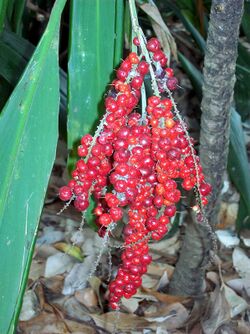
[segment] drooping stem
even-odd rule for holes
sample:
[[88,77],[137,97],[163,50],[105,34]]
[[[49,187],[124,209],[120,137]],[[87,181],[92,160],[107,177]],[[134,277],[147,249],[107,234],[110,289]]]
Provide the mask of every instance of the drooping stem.
[[140,46],[142,51],[143,56],[144,55],[146,60],[149,65],[149,69],[150,73],[152,88],[156,96],[160,96],[160,95],[159,91],[154,72],[149,54],[146,47],[146,39],[144,34],[140,26],[139,26],[135,2],[134,0],[129,0],[130,14],[131,16],[132,28],[138,38],[140,42]]

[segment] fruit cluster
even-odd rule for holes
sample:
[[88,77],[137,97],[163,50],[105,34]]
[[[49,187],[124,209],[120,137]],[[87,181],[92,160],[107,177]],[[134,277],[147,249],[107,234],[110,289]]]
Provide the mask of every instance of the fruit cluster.
[[[161,48],[160,42],[156,38],[152,38],[147,42],[146,46],[150,62],[146,61],[141,49],[139,39],[135,38],[133,43],[137,46],[138,54],[132,51],[121,64],[116,73],[116,77],[105,100],[106,112],[100,124],[94,137],[87,135],[83,136],[78,151],[79,159],[68,185],[61,188],[58,196],[64,201],[73,201],[76,209],[83,212],[89,207],[89,197],[92,192],[97,203],[94,211],[101,236],[109,232],[108,227],[123,219],[126,211],[126,222],[123,230],[124,248],[122,255],[122,261],[116,277],[109,285],[110,297],[110,306],[114,309],[118,308],[121,297],[129,298],[136,293],[142,282],[142,275],[147,272],[147,267],[151,260],[149,253],[148,243],[150,239],[159,240],[167,233],[170,220],[176,213],[176,205],[181,199],[181,188],[188,191],[196,187],[199,191],[201,203],[205,205],[211,189],[210,185],[205,182],[198,156],[191,145],[192,141],[187,135],[186,130],[174,112],[172,98],[165,93],[176,89],[178,83],[171,68],[166,67],[167,59]],[[141,90],[145,77],[148,73],[153,71],[158,91],[147,99],[147,106],[140,114],[136,111],[141,95]]]

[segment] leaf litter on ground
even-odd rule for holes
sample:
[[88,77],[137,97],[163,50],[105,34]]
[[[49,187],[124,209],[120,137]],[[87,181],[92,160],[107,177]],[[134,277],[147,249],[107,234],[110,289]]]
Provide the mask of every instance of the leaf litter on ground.
[[[103,246],[101,238],[86,225],[79,232],[80,215],[70,208],[58,216],[58,212],[62,207],[56,196],[58,189],[62,184],[61,178],[54,175],[51,179],[49,194],[50,199],[45,205],[40,225],[39,234],[30,271],[29,280],[18,327],[18,333],[23,334],[76,333],[114,333],[114,327],[117,333],[170,334],[196,334],[202,331],[206,334],[225,333],[225,328],[231,328],[236,333],[246,333],[250,325],[249,303],[250,299],[250,248],[248,242],[249,237],[247,233],[239,236],[235,235],[230,218],[230,223],[225,225],[227,229],[219,231],[219,246],[218,257],[220,261],[220,268],[216,265],[211,265],[208,269],[206,277],[206,288],[202,299],[188,298],[181,296],[172,296],[165,293],[174,271],[181,245],[181,229],[172,237],[150,245],[153,262],[149,265],[147,273],[143,279],[143,287],[129,300],[122,298],[121,312],[110,312],[107,308],[107,287],[110,270],[109,255],[106,250],[101,258],[99,266],[95,264],[98,255]],[[113,266],[112,275],[116,273],[119,264],[117,258],[119,248],[111,249]],[[65,167],[62,162],[66,157],[58,159],[59,163],[55,171],[61,175]],[[91,274],[94,265],[97,269]],[[224,202],[223,211],[227,210]],[[121,243],[117,241],[118,248]]]

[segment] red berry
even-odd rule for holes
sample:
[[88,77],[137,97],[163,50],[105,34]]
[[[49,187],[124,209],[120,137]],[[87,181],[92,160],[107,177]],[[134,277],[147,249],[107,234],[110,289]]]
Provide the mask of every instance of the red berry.
[[135,52],[131,52],[128,57],[131,63],[134,64],[138,64],[139,63],[139,59],[136,53]]
[[59,191],[59,197],[62,201],[66,201],[70,200],[73,194],[70,187],[66,186],[64,186],[60,188]]
[[111,223],[112,223],[112,219],[110,215],[106,213],[105,213],[101,215],[100,214],[99,221],[100,225],[107,226]]
[[149,70],[149,65],[146,61],[142,61],[138,64],[137,69],[137,70],[142,76],[143,74],[143,76],[147,74]]
[[151,38],[147,43],[147,49],[152,52],[155,52],[159,50],[161,46],[160,43],[157,38]]
[[79,158],[80,157],[85,157],[88,153],[88,149],[86,145],[80,145],[81,146],[78,146],[77,150]]
[[200,191],[201,195],[205,196],[210,194],[212,190],[212,188],[210,184],[203,182],[205,183],[200,184]]
[[175,215],[176,211],[176,207],[173,205],[169,206],[168,205],[165,209],[164,214],[169,217],[173,217]]
[[111,217],[113,221],[118,221],[122,218],[123,214],[123,213],[122,209],[117,207],[112,207],[114,208],[111,208],[109,212]]
[[139,41],[138,37],[134,37],[133,42],[134,45],[139,46],[140,45],[140,41]]
[[174,72],[172,68],[165,68],[165,71],[168,77],[173,77],[174,76]]
[[165,57],[166,58],[164,54],[161,50],[159,50],[155,52],[153,56],[153,58],[155,61],[159,61],[163,58]]
[[169,90],[175,90],[177,88],[178,84],[178,80],[174,77],[170,77],[167,82],[167,86]]
[[143,81],[143,78],[141,76],[137,76],[133,78],[131,82],[131,86],[136,89],[140,89],[142,85]]

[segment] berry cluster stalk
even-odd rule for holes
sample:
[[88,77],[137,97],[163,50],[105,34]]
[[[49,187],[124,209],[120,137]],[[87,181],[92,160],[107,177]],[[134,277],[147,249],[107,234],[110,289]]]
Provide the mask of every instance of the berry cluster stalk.
[[[167,233],[172,220],[176,212],[176,204],[181,200],[182,190],[196,192],[197,196],[198,217],[200,222],[204,222],[203,205],[207,204],[211,188],[209,184],[205,182],[198,156],[194,150],[192,140],[189,136],[185,124],[180,115],[173,98],[171,92],[178,88],[178,81],[174,76],[173,68],[167,67],[168,59],[161,49],[161,45],[157,38],[152,38],[147,41],[138,23],[134,0],[129,0],[133,30],[135,35],[133,41],[135,52],[131,52],[122,62],[116,73],[116,78],[112,83],[111,88],[105,97],[105,113],[93,137],[88,134],[82,137],[78,150],[79,159],[72,174],[72,178],[67,185],[60,189],[59,196],[63,201],[68,201],[66,207],[72,202],[75,208],[82,213],[83,219],[80,228],[82,227],[91,194],[95,199],[96,205],[94,211],[99,236],[104,238],[103,248],[99,255],[90,275],[93,274],[109,241],[109,236],[118,223],[123,224],[122,237],[124,241],[121,257],[121,262],[116,276],[109,285],[109,306],[113,309],[119,309],[121,298],[131,298],[142,284],[142,278],[153,258],[149,254],[149,241],[161,240]],[[153,96],[147,96],[144,85],[146,74],[150,75],[153,92]],[[138,107],[141,100],[141,113],[138,112]]]

